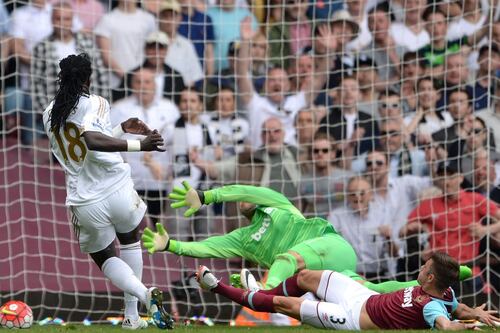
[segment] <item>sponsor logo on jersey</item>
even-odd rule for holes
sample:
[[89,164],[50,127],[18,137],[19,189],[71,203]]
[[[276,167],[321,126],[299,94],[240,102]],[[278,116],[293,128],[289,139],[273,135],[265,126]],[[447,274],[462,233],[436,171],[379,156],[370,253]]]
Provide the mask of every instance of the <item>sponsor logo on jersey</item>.
[[251,235],[251,238],[258,242],[260,241],[262,237],[265,233],[270,225],[270,219],[271,218],[267,217],[263,219],[262,226],[261,226],[258,231]]
[[405,288],[403,294],[403,303],[400,305],[404,308],[411,307],[413,306],[412,301],[412,292],[414,288],[415,287],[407,287],[409,288]]

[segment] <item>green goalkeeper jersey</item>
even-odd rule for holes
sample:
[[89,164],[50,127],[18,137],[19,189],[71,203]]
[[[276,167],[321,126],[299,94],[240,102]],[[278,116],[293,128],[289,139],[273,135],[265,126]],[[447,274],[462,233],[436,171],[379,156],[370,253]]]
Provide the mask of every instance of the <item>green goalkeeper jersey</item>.
[[206,204],[226,202],[248,202],[258,205],[249,226],[237,229],[226,235],[210,237],[200,242],[184,242],[171,240],[168,250],[179,255],[203,258],[224,258],[241,257],[259,264],[267,268],[271,266],[278,254],[287,252],[292,247],[304,241],[322,236],[322,235],[336,233],[335,229],[325,220],[321,218],[306,219],[300,212],[284,195],[267,188],[242,185],[231,185],[204,192]]

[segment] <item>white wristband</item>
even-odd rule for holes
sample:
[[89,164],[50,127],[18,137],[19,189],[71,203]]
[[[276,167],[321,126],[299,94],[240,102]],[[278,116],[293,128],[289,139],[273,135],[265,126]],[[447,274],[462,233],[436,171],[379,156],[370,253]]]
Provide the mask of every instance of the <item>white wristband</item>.
[[127,151],[132,152],[137,152],[141,151],[141,142],[138,140],[127,140]]
[[118,138],[122,136],[122,135],[126,133],[124,132],[122,127],[121,124],[119,124],[113,128],[112,133],[113,137]]

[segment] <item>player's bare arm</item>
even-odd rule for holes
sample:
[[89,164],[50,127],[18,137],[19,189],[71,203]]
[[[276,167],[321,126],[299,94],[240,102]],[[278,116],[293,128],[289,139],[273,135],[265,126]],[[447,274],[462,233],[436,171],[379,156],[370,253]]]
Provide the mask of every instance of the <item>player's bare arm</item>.
[[453,314],[455,318],[465,320],[477,320],[488,325],[488,326],[495,327],[500,324],[500,319],[498,316],[498,311],[492,310],[486,310],[486,304],[482,304],[482,305],[478,307],[472,308],[466,305],[467,304],[460,303],[457,308]]
[[[112,152],[131,151],[129,142],[126,140],[119,139],[94,131],[87,131],[82,134],[88,148],[88,149],[93,150],[107,152]],[[160,134],[155,130],[154,130],[142,140],[139,141],[139,146],[137,151],[158,151],[163,152],[166,150],[160,147],[164,144],[164,141]]]

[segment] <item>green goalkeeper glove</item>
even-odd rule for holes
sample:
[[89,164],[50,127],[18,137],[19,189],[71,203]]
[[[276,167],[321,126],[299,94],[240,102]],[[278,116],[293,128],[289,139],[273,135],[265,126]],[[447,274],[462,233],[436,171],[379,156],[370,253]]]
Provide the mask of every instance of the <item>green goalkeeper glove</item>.
[[170,244],[170,239],[168,234],[161,223],[156,223],[156,228],[157,232],[153,232],[152,230],[147,227],[144,230],[144,232],[141,238],[143,243],[143,246],[147,249],[150,254],[161,251],[165,251],[168,250],[169,242]]
[[176,202],[171,204],[171,208],[177,209],[183,207],[189,207],[184,214],[185,217],[189,217],[196,213],[204,203],[204,194],[202,191],[198,191],[194,189],[189,185],[187,181],[182,182],[184,189],[179,187],[174,187],[172,192],[169,194],[169,198]]

